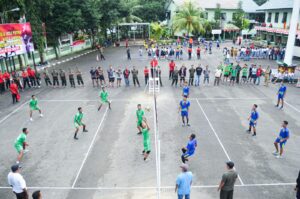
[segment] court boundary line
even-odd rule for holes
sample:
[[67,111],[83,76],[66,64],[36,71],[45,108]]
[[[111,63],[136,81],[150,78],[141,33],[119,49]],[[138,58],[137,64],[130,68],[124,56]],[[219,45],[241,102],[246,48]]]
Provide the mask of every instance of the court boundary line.
[[107,114],[109,107],[107,107],[105,112],[102,118],[100,123],[99,124],[95,134],[90,145],[89,146],[88,151],[87,151],[83,160],[80,167],[72,184],[72,188],[74,188],[76,183],[86,162],[87,158],[88,157],[90,152],[93,147],[98,134],[100,131],[102,125]]
[[22,104],[17,108],[4,117],[0,120],[0,124],[1,124],[15,113],[18,112],[22,107],[23,109],[23,105],[24,106],[28,103],[30,102],[28,101],[27,101]]
[[[218,100],[265,100],[269,98],[189,98],[189,100],[197,100],[201,101]],[[40,102],[97,102],[100,100],[86,99],[80,99],[76,100],[70,99],[52,99],[54,100],[41,99]],[[125,102],[132,101],[134,100],[126,99],[121,99],[117,98],[119,99],[112,99],[113,101],[117,101],[121,102],[123,101]],[[147,101],[151,102],[153,100],[149,99],[147,99],[143,101]],[[142,101],[140,100],[135,100],[138,101]],[[177,98],[180,99],[182,98]]]
[[297,112],[300,113],[300,110],[295,107],[286,101],[284,103]]
[[[196,100],[198,105],[206,119],[210,127],[218,141],[220,145],[228,160],[230,161],[231,159],[228,153],[220,139],[214,128],[205,112],[203,108],[198,100]],[[239,174],[238,173],[238,178],[241,184],[244,185],[244,184]]]
[[[48,186],[42,187],[37,187],[31,186],[33,187],[27,187],[28,189],[32,189],[51,190],[132,190],[137,189],[135,190],[144,189],[157,189],[157,187],[155,186],[146,186],[134,187],[136,186],[130,187],[50,187],[52,186],[46,187]],[[294,183],[263,183],[253,184],[233,185],[236,187],[248,187],[275,186],[295,186],[296,184],[296,182],[292,182]],[[203,189],[206,188],[216,188],[220,186],[218,185],[192,185],[191,188],[199,188]],[[174,189],[174,186],[161,186],[160,189]],[[12,189],[12,187],[6,186],[2,186],[0,189]]]

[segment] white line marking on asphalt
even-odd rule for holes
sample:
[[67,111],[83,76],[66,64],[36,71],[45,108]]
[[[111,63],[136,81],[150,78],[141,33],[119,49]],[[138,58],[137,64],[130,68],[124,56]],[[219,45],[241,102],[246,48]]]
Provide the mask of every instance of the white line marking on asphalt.
[[[52,190],[125,190],[144,189],[157,189],[157,187],[146,186],[136,187],[49,187],[45,186],[47,187],[26,187],[29,189],[33,189]],[[264,183],[260,184],[249,184],[239,185],[235,185],[235,187],[255,187],[268,186],[294,186],[297,184],[295,183]],[[192,188],[216,188],[220,185],[192,185]],[[164,189],[174,189],[174,186],[162,186],[159,188]],[[0,189],[11,189],[11,187],[7,186],[2,186],[4,187],[0,187]]]
[[286,104],[291,108],[298,112],[299,114],[300,112],[300,110],[295,107],[289,103],[285,101],[285,105]]
[[[227,157],[228,160],[232,160],[231,159],[228,154],[227,151],[221,141],[213,126],[205,112],[203,108],[199,102],[200,101],[196,100],[198,105],[200,108],[208,123],[214,134],[218,141],[224,152]],[[239,174],[238,177],[238,178],[242,185],[244,185],[244,184]]]
[[[189,98],[189,100],[197,100],[201,101],[210,100],[264,100],[269,98]],[[51,100],[43,99],[45,100],[40,100],[42,103],[42,101],[47,102],[83,102],[94,101],[98,101],[100,100],[84,99],[80,99],[76,100],[70,99],[55,99]],[[117,98],[119,99],[111,99],[114,101],[122,101],[126,102],[129,101],[133,101],[135,100],[127,99],[121,99]],[[146,92],[146,88],[145,86],[144,92]],[[149,100],[147,99],[146,101],[150,101],[150,98]],[[141,101],[141,100],[136,99],[139,101]],[[145,101],[144,98],[142,101]],[[180,99],[182,98],[177,98]]]
[[79,170],[78,171],[75,179],[72,185],[72,187],[73,189],[75,185],[84,166],[88,156],[95,142],[97,136],[103,123],[108,111],[108,107],[107,107],[105,112],[99,125],[98,126],[98,127],[94,136],[91,143],[85,156]]
[[61,62],[57,62],[57,64],[61,64]]
[[2,123],[12,115],[22,108],[23,106],[29,102],[30,101],[26,101],[13,111],[11,112],[6,116],[0,120],[0,125]]

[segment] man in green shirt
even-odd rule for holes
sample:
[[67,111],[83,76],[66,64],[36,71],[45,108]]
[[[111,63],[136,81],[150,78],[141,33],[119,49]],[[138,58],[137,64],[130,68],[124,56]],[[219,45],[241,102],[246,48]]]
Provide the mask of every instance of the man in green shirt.
[[141,126],[142,128],[143,140],[143,144],[144,148],[142,152],[144,156],[144,161],[147,161],[147,159],[151,151],[151,147],[150,140],[149,131],[150,129],[148,124],[146,120],[146,118],[143,118]]
[[242,69],[242,77],[243,83],[246,83],[247,82],[248,72],[248,68],[246,63]]
[[99,95],[101,99],[100,104],[99,108],[98,106],[98,110],[99,112],[101,108],[104,103],[108,103],[109,107],[110,110],[111,108],[111,103],[108,99],[108,92],[106,91],[104,86],[102,86],[102,90]]
[[33,121],[32,115],[33,111],[37,111],[35,110],[39,111],[40,117],[43,117],[41,110],[38,105],[38,101],[36,97],[34,96],[36,95],[32,95],[32,97],[29,103],[30,111],[30,121]]
[[229,85],[232,85],[233,86],[237,76],[237,68],[235,67],[231,69],[231,76]]
[[82,109],[80,106],[78,109],[78,113],[75,115],[74,120],[74,124],[76,131],[75,129],[74,139],[77,140],[78,140],[77,135],[78,132],[80,127],[82,126],[83,128],[83,132],[89,132],[86,129],[86,125],[82,122],[83,114]]
[[223,74],[224,74],[223,78],[223,82],[227,82],[228,80],[229,75],[230,71],[230,67],[231,69],[230,65],[226,65],[228,66],[225,66]]
[[15,163],[19,164],[23,156],[28,150],[26,150],[26,146],[28,146],[27,142],[26,141],[27,135],[29,132],[27,128],[23,128],[22,131],[22,132],[17,138],[14,143],[14,146],[18,153],[17,162]]
[[142,134],[142,125],[143,117],[145,113],[144,114],[144,110],[142,110],[141,104],[138,104],[137,107],[136,113],[137,121],[138,135]]

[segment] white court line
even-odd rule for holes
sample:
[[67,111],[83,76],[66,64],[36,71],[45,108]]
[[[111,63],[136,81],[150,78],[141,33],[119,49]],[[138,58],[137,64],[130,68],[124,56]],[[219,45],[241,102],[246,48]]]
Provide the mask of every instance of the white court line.
[[[189,98],[189,100],[197,100],[201,101],[210,100],[264,100],[269,98]],[[99,101],[100,100],[84,99],[79,99],[75,100],[71,99],[55,99],[51,100],[43,99],[45,100],[40,100],[38,101],[45,102],[87,102],[91,101],[91,102],[95,101]],[[141,100],[145,101],[144,99],[139,100],[139,99],[134,100],[130,99],[121,99],[117,98],[119,99],[111,99],[114,101],[125,101],[123,102],[132,101],[141,101]],[[146,101],[150,101],[152,100],[147,99]],[[179,101],[182,98],[178,98]],[[143,92],[146,92],[146,88],[145,91]],[[158,98],[159,100],[159,95]]]
[[[209,125],[216,137],[226,156],[229,161],[231,160],[231,159],[228,154],[227,151],[221,141],[219,137],[211,123],[204,110],[198,100],[197,99],[197,103],[206,119]],[[238,178],[242,185],[244,185],[244,184],[239,174],[238,177]]]
[[286,104],[291,108],[298,112],[299,114],[300,112],[300,110],[295,107],[289,103],[285,101],[285,105]]
[[78,171],[75,179],[72,185],[72,187],[73,189],[75,185],[83,168],[83,166],[84,166],[88,156],[94,144],[99,131],[100,131],[100,129],[102,125],[106,115],[108,111],[108,107],[107,107],[105,112],[99,125],[93,138],[91,143],[85,156],[79,170]]
[[269,98],[192,98],[190,99],[203,100],[265,100]]
[[[28,189],[55,190],[128,190],[147,189],[157,189],[157,187],[155,186],[142,186],[138,187],[72,187],[27,187]],[[267,186],[265,187],[274,186],[294,186],[297,184],[295,183],[264,183],[260,184],[249,184],[239,185],[235,185],[235,187],[262,187]],[[192,188],[200,189],[209,188],[216,188],[220,185],[192,185]],[[174,189],[174,186],[162,186],[159,188],[164,189]],[[4,187],[0,187],[0,189],[11,189],[11,187],[7,186],[2,186]]]
[[22,108],[23,106],[29,102],[30,101],[26,101],[13,111],[11,112],[6,116],[0,120],[0,125],[2,123],[12,115]]

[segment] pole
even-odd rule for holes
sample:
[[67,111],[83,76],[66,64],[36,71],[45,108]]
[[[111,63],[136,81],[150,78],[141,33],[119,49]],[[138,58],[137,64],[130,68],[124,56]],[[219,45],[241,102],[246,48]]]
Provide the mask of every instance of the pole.
[[12,60],[14,71],[16,71],[15,60],[14,62],[14,57],[12,55],[11,59],[12,57]]
[[290,23],[288,40],[287,43],[286,48],[286,52],[284,60],[284,64],[285,63],[290,66],[291,64],[292,66],[292,61],[294,49],[296,47],[294,47],[296,35],[298,19],[299,17],[299,13],[300,1],[298,0],[294,0],[293,7],[293,9]]

